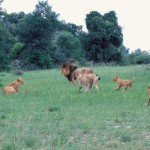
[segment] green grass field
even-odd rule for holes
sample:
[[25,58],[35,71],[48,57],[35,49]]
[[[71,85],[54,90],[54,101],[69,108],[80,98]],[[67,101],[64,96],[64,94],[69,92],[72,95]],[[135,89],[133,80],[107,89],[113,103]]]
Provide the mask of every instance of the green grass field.
[[[19,94],[5,95],[1,92],[0,97],[0,150],[28,150],[32,149],[39,150],[104,150],[108,149],[115,150],[146,150],[150,149],[150,106],[146,106],[147,96],[146,86],[150,85],[150,71],[141,66],[115,67],[105,66],[103,67],[94,67],[94,72],[98,74],[101,78],[100,82],[100,90],[98,93],[94,86],[92,92],[93,93],[85,93],[83,88],[81,93],[78,92],[78,86],[77,81],[74,86],[62,75],[59,69],[25,72],[22,77],[26,81],[25,85],[21,86]],[[121,78],[125,78],[129,79],[136,78],[132,88],[130,88],[125,92],[119,91],[115,91],[117,84],[112,79],[114,75],[118,75]],[[18,76],[8,73],[0,73],[0,77],[2,84],[7,84],[17,78]]]

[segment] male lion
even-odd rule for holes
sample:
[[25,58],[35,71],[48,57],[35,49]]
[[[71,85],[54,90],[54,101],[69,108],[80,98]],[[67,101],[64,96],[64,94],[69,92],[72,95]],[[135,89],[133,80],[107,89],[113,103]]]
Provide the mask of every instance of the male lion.
[[147,87],[148,93],[148,105],[150,105],[150,86]]
[[19,92],[19,88],[18,90],[19,86],[20,85],[21,85],[25,83],[23,79],[21,78],[19,78],[17,79],[9,84],[10,85],[5,86],[3,90],[3,93],[8,94],[20,93]]
[[121,79],[117,76],[116,75],[113,79],[114,81],[118,83],[118,87],[115,89],[118,90],[122,87],[124,87],[124,93],[128,87],[132,87],[132,82],[133,84],[134,80],[122,79]]
[[69,64],[63,64],[61,67],[61,71],[64,76],[70,81],[71,81],[74,86],[74,80],[78,79],[77,78],[77,74],[81,74],[86,73],[86,74],[93,73],[93,70],[90,68],[77,68],[76,66]]
[[99,87],[98,82],[100,79],[101,78],[97,75],[93,73],[88,74],[84,73],[82,74],[78,74],[77,77],[78,82],[79,86],[79,93],[81,91],[82,85],[85,85],[86,87],[85,92],[90,91],[91,92],[92,87],[93,83],[94,83],[97,90],[98,91],[99,91]]

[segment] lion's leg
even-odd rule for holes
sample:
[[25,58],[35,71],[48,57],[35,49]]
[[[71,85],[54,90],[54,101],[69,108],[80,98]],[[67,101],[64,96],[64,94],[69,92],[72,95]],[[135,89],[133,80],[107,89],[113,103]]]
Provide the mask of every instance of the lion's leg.
[[20,88],[16,87],[14,88],[16,92],[14,93],[19,93],[19,89]]
[[98,81],[95,81],[93,82],[95,86],[97,91],[99,91],[99,88]]
[[81,82],[79,82],[79,92],[81,92],[82,86]]
[[125,86],[124,88],[124,92],[127,90],[128,86]]
[[12,90],[8,91],[7,95],[8,94],[16,94],[17,93],[15,89],[13,88]]
[[85,88],[85,94],[88,90],[89,92],[89,89],[87,85]]
[[82,86],[79,86],[79,92],[81,92]]
[[120,85],[115,89],[118,90],[123,86]]
[[74,86],[74,73],[71,73],[71,81]]
[[74,79],[72,79],[72,85],[74,85]]
[[131,89],[132,86],[132,83],[129,85]]
[[99,87],[98,83],[95,83],[95,88],[96,86],[97,91],[99,91]]
[[92,83],[88,84],[88,91],[91,92],[92,90]]

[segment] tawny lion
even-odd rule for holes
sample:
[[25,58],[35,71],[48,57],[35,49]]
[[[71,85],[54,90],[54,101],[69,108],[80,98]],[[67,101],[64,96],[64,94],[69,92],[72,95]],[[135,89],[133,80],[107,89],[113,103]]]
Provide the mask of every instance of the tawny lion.
[[94,83],[97,90],[98,92],[99,90],[99,83],[98,83],[100,79],[101,78],[97,75],[93,73],[88,74],[84,73],[82,74],[78,74],[77,77],[79,88],[79,93],[81,91],[82,87],[82,85],[85,85],[86,87],[85,92],[89,91],[90,93],[92,89],[92,86]]
[[113,79],[114,81],[118,83],[118,87],[115,89],[118,90],[122,87],[124,87],[124,93],[128,87],[132,87],[132,85],[135,80],[121,79],[117,76],[116,75]]
[[90,68],[77,68],[76,66],[68,64],[63,64],[61,67],[61,72],[68,80],[72,82],[73,86],[74,84],[74,80],[78,79],[77,78],[77,74],[81,74],[86,73],[86,74],[93,73],[93,70]]
[[148,93],[148,105],[150,105],[150,86],[147,87]]
[[8,85],[3,88],[3,93],[8,94],[12,94],[19,93],[19,86],[25,83],[25,81],[21,78],[20,78],[16,79],[16,80],[12,82]]

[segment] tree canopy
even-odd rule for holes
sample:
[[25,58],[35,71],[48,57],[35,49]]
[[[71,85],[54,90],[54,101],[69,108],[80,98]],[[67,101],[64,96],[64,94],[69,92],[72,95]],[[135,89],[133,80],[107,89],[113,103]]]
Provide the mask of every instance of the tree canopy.
[[[38,68],[47,68],[51,67],[52,63],[51,55],[52,47],[52,41],[51,39],[56,30],[57,22],[57,17],[58,15],[54,12],[52,10],[47,1],[42,1],[37,4],[35,10],[31,13],[26,16],[20,27],[20,32],[19,37],[20,35],[20,41],[25,44],[24,45],[22,56],[21,58],[26,60],[23,61],[25,66],[34,66]],[[27,56],[25,59],[25,55]]]
[[121,52],[117,49],[122,45],[123,39],[122,30],[120,26],[118,24],[118,20],[114,11],[111,11],[103,15],[103,16],[99,13],[95,11],[93,11],[86,15],[86,24],[88,31],[87,37],[86,38],[85,47],[87,47],[86,51],[90,60],[93,60],[97,62],[108,62],[115,61],[116,57],[120,57],[122,55],[118,54]]
[[86,26],[88,32],[84,32],[81,25],[77,25],[72,23],[67,23],[63,20],[59,20],[59,14],[53,11],[47,0],[39,1],[35,8],[33,12],[26,14],[23,12],[15,13],[8,14],[1,6],[4,0],[0,0],[0,64],[0,70],[6,70],[11,69],[13,62],[15,61],[19,62],[20,68],[25,69],[46,69],[58,66],[68,60],[73,60],[83,64],[83,63],[90,61],[97,63],[109,63],[126,64],[130,63],[134,64],[149,63],[149,53],[144,52],[138,50],[130,54],[128,49],[123,45],[123,40],[122,27],[118,23],[118,19],[115,11],[111,11],[104,14],[103,15],[96,11],[92,11],[87,14],[85,20]]

